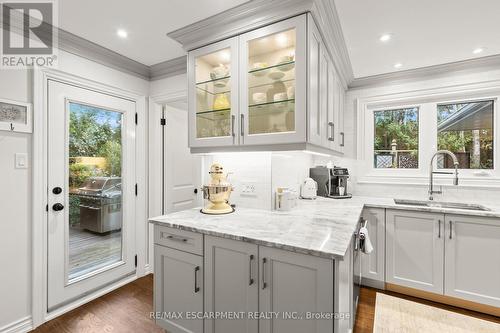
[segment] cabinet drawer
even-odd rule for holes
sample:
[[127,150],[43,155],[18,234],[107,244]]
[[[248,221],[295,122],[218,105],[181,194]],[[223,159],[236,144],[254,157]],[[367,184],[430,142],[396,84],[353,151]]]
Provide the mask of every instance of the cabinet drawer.
[[161,245],[176,249],[187,252],[199,255],[203,255],[203,235],[196,233],[182,230],[178,229],[155,225],[155,243]]

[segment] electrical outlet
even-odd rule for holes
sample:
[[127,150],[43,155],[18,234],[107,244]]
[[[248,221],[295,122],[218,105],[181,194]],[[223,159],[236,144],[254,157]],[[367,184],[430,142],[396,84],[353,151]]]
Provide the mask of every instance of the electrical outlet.
[[241,185],[242,191],[241,189],[241,194],[249,196],[256,196],[257,194],[257,187],[255,183],[242,183]]

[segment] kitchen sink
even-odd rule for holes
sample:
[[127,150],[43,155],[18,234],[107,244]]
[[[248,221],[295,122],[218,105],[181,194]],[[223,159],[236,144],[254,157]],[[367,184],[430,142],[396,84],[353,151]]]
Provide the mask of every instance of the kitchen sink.
[[395,204],[400,205],[416,206],[427,207],[444,208],[459,209],[467,210],[482,211],[488,211],[491,210],[481,205],[474,204],[460,203],[445,202],[431,201],[407,200],[403,199],[394,199]]

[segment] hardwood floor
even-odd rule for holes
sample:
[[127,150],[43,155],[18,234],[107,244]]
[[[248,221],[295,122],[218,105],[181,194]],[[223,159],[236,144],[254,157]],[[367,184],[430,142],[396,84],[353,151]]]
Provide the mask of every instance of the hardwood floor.
[[[164,331],[157,327],[150,317],[150,313],[153,309],[153,275],[148,275],[118,289],[40,326],[32,332],[39,333],[128,333],[163,333]],[[372,333],[374,324],[376,293],[379,292],[436,307],[495,322],[500,323],[500,318],[454,307],[391,292],[363,287],[360,291],[360,301],[358,308],[354,333]]]
[[163,333],[164,331],[155,325],[152,319],[150,319],[150,312],[153,311],[153,275],[148,275],[124,286],[42,325],[32,332],[39,333],[111,333]]
[[500,323],[500,318],[493,316],[477,312],[451,306],[422,299],[414,297],[408,296],[393,292],[374,289],[372,288],[362,287],[360,291],[360,297],[354,330],[354,333],[373,333],[375,314],[376,292],[382,293],[420,303],[463,314],[485,320]]

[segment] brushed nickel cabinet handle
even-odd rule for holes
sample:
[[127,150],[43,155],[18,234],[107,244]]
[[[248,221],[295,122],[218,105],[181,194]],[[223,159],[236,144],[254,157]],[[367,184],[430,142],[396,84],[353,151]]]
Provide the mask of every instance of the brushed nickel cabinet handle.
[[334,141],[334,124],[333,122],[329,122],[328,124],[331,129],[331,133],[329,137],[328,138],[329,141]]
[[441,221],[439,218],[438,223],[438,238],[441,238]]
[[244,136],[244,116],[245,115],[241,114],[240,119],[240,135],[243,136]]
[[266,290],[267,284],[265,280],[265,268],[267,261],[266,257],[265,259],[264,257],[262,260],[262,287],[263,291],[265,288]]
[[345,137],[344,132],[340,132],[341,138],[342,136],[342,141],[340,145],[342,147],[344,147],[345,142],[344,144]]
[[449,223],[450,231],[449,235],[449,239],[452,239],[452,222],[450,219]]
[[233,115],[231,117],[231,127],[232,135],[234,138],[236,134],[235,133],[235,117],[237,116]]
[[198,272],[200,269],[199,265],[198,267],[197,265],[194,270],[194,292],[197,293],[201,290],[200,289],[198,286],[197,278]]
[[249,260],[249,285],[253,285],[254,281],[252,271],[252,264],[254,259],[254,255],[250,255]]
[[167,238],[168,239],[174,241],[180,242],[184,242],[184,243],[188,241],[188,239],[184,238],[182,238],[176,237],[172,235],[168,235]]

